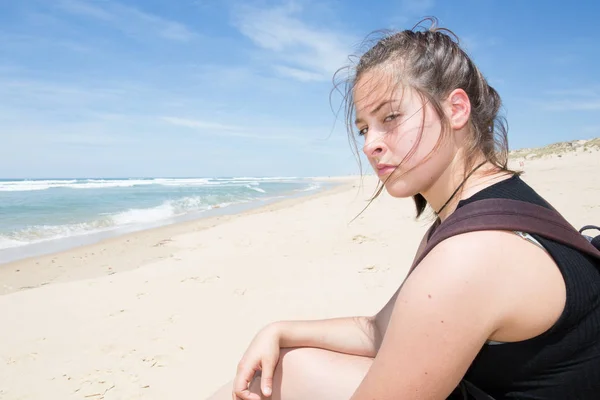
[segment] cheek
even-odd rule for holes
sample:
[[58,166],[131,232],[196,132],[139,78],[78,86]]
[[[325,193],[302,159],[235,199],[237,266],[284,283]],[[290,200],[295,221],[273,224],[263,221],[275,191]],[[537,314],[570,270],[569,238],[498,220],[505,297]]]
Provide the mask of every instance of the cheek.
[[413,153],[409,162],[410,166],[415,166],[425,161],[425,160],[429,155],[434,156],[433,152],[441,137],[441,126],[437,120],[427,120],[421,130],[421,126],[420,126],[412,131],[411,134],[406,136],[406,141],[407,155],[412,149]]

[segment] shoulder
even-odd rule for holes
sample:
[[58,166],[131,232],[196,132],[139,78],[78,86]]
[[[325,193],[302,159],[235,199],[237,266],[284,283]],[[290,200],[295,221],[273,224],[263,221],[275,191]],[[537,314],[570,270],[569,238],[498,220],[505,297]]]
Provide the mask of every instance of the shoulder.
[[522,273],[535,269],[536,265],[540,264],[555,266],[551,257],[540,247],[511,231],[490,230],[465,233],[453,236],[436,245],[422,261],[411,275],[407,282],[412,280],[415,284],[424,280],[431,282],[438,282],[442,285],[468,280],[471,288],[475,284],[481,285],[484,290],[490,295],[489,289],[497,289],[502,291],[508,285],[513,286],[518,283],[513,278],[524,277]]
[[[424,292],[435,292],[445,300],[438,304],[441,313],[455,313],[463,309],[474,319],[488,324],[486,332],[492,337],[498,331],[504,332],[508,329],[514,331],[515,320],[519,333],[523,326],[522,322],[532,317],[539,321],[539,328],[531,327],[542,331],[558,317],[563,308],[565,300],[564,280],[554,261],[544,249],[510,231],[481,231],[461,234],[447,239],[436,246],[423,260],[407,280],[401,292],[405,299],[412,299],[423,296]],[[526,299],[539,298],[540,302],[531,302]],[[546,308],[540,310],[540,303]]]
[[405,282],[399,295],[406,299],[422,296],[422,292],[427,292],[427,297],[436,295],[444,297],[444,301],[438,306],[451,312],[451,308],[464,307],[470,309],[472,313],[478,304],[486,303],[485,312],[491,318],[496,310],[499,316],[504,306],[505,289],[510,283],[515,259],[510,255],[530,248],[523,248],[524,241],[512,232],[500,231],[481,231],[465,233],[451,237],[436,245],[419,264]]

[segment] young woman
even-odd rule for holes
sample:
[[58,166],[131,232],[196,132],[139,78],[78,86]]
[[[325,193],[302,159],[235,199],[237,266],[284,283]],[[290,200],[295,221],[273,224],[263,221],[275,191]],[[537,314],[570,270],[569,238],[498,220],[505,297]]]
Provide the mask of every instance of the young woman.
[[[600,275],[592,260],[573,249],[544,238],[522,232],[482,231],[457,235],[441,243],[430,252],[377,315],[316,321],[285,321],[272,323],[257,334],[241,360],[233,383],[214,395],[213,399],[391,400],[444,399],[458,395],[457,386],[464,377],[496,399],[597,399],[600,394]],[[427,30],[409,30],[388,35],[362,55],[347,86],[347,115],[364,141],[363,151],[386,189],[393,197],[414,197],[419,216],[428,205],[442,222],[463,205],[485,198],[512,198],[550,207],[539,195],[507,167],[506,129],[497,114],[502,101],[448,31],[436,27],[434,19]]]

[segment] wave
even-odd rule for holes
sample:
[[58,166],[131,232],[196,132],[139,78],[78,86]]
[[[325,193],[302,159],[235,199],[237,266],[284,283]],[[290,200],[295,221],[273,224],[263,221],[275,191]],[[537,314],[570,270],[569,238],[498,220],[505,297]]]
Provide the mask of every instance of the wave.
[[[247,185],[245,185],[245,187],[251,190],[261,193],[266,193],[266,191],[265,190],[258,187],[254,187],[253,185],[249,184]],[[255,185],[256,186],[259,184]]]
[[295,177],[233,177],[229,178],[215,178],[216,180],[235,181],[296,181],[301,179],[303,178]]
[[164,222],[183,215],[195,212],[203,212],[215,208],[223,208],[235,203],[241,203],[251,200],[241,198],[236,201],[224,201],[211,203],[211,198],[194,196],[181,198],[176,200],[168,200],[158,206],[150,208],[131,209],[117,213],[100,215],[94,220],[84,222],[58,225],[35,225],[7,234],[0,234],[0,249],[12,248],[30,244],[82,235],[104,232],[122,228]]
[[321,188],[321,185],[317,183],[312,183],[312,184],[305,188],[295,190],[298,192],[305,192],[310,191],[317,190]]
[[59,180],[14,180],[0,181],[0,192],[38,191],[43,190],[63,188],[72,189],[93,189],[118,188],[153,185],[186,187],[203,186],[243,186],[248,185],[259,186],[261,182],[288,182],[297,180],[300,178],[272,177],[257,178],[251,177],[236,177],[234,178],[157,178],[137,179],[133,178],[129,179],[81,179]]

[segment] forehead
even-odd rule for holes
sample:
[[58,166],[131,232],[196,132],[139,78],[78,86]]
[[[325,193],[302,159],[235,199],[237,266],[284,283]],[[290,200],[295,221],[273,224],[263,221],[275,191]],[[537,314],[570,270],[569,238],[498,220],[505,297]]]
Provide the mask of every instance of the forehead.
[[380,103],[392,101],[397,104],[401,102],[410,101],[412,94],[412,88],[402,84],[389,73],[378,71],[364,73],[356,82],[353,91],[353,98],[356,115],[367,114],[372,110],[377,108]]

